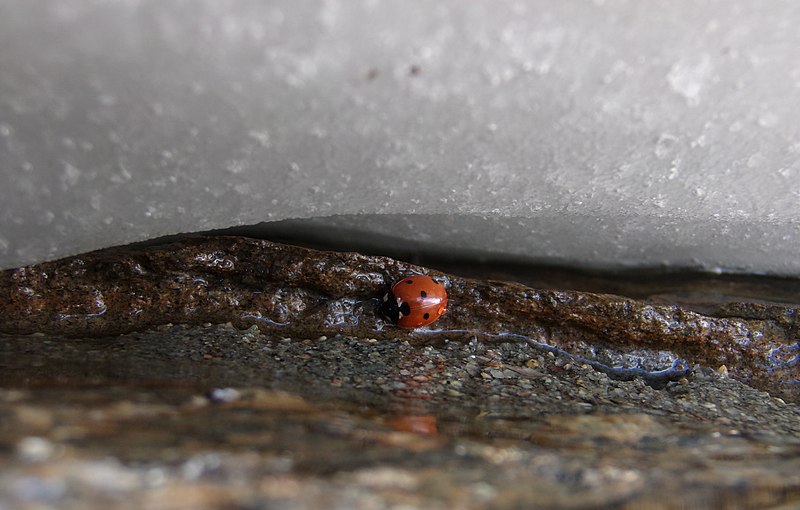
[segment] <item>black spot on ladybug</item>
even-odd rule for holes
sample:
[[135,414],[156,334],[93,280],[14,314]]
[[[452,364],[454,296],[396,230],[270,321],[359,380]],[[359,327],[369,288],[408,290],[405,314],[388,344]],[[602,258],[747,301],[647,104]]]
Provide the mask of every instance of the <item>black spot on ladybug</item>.
[[420,294],[422,298],[423,298],[427,297],[427,293],[425,291],[421,291]]
[[409,284],[413,284],[413,280],[409,279],[404,281],[406,282],[404,283]]
[[429,319],[430,315],[429,313],[425,313],[423,316],[423,317],[425,320]]
[[406,316],[410,315],[411,311],[409,304],[407,302],[403,302],[400,307],[400,311],[402,315],[406,315]]

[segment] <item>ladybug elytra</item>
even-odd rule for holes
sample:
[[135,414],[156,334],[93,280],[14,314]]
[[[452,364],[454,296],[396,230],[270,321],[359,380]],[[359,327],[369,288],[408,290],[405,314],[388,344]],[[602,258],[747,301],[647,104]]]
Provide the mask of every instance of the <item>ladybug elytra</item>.
[[404,328],[414,328],[432,323],[445,313],[448,301],[446,289],[438,282],[429,276],[421,275],[407,277],[395,283],[391,290],[384,295],[382,305],[384,313],[398,326]]

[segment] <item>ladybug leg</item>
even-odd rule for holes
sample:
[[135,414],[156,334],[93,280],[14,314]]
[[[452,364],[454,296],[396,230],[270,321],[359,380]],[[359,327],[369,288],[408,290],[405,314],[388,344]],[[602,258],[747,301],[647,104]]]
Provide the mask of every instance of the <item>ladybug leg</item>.
[[391,288],[392,284],[395,280],[387,271],[386,273],[386,268],[384,268],[384,269],[381,273],[385,287],[389,290]]

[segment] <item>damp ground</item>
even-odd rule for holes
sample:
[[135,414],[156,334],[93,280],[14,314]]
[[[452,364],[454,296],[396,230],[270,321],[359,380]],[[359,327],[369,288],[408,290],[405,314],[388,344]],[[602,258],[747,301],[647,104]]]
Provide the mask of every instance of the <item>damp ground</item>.
[[577,361],[519,342],[485,344],[478,338],[439,339],[435,345],[413,345],[403,340],[336,335],[301,338],[224,325],[163,326],[145,332],[98,338],[67,338],[41,335],[3,336],[0,347],[0,508],[268,508],[272,509],[485,508],[789,508],[800,503],[800,408],[731,378],[723,369],[696,367],[684,377],[656,388],[639,379],[620,381]]

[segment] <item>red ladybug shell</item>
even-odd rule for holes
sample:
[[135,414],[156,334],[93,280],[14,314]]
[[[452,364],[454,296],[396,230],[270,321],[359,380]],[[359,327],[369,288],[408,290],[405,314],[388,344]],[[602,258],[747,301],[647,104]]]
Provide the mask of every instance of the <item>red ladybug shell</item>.
[[408,276],[396,283],[384,298],[384,308],[389,318],[396,322],[397,326],[404,328],[414,328],[432,323],[445,313],[448,301],[446,289],[438,282],[429,276],[422,275]]

